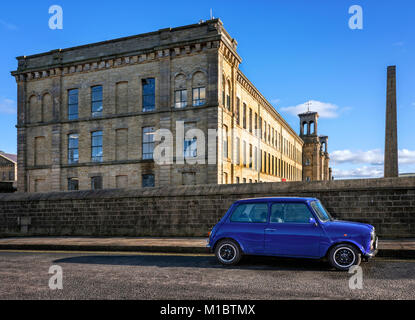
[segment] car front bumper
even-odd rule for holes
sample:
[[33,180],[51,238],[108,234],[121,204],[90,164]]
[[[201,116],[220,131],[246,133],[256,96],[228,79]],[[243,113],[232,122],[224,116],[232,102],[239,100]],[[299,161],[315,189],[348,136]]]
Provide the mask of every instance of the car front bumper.
[[364,254],[363,257],[366,261],[376,256],[378,252],[378,237],[376,237],[376,238],[373,245],[373,250],[370,251]]

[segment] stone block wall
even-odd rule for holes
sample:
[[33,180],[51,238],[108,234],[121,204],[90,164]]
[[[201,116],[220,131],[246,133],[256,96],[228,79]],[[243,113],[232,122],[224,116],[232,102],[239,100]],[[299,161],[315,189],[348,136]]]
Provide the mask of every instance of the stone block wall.
[[[400,238],[415,237],[415,177],[399,178],[356,180],[322,181],[306,183],[300,182],[227,185],[212,185],[165,187],[150,189],[129,189],[28,194],[0,194],[0,236],[63,236],[67,235],[76,236],[206,236],[208,232],[224,214],[235,200],[243,198],[275,196],[303,196],[319,198],[335,218],[373,224],[382,238]],[[22,221],[29,222],[23,226]]]

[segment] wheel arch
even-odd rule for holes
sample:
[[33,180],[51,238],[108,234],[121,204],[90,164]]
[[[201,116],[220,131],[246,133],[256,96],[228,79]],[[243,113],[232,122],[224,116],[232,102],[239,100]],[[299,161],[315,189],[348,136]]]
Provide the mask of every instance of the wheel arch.
[[361,248],[359,244],[351,240],[341,240],[343,241],[339,241],[335,242],[328,247],[324,256],[327,257],[332,248],[333,248],[338,245],[345,244],[352,245],[357,251],[363,255],[364,253],[364,252]]
[[215,242],[212,249],[214,253],[215,251],[217,246],[221,241],[226,240],[231,240],[235,242],[239,247],[239,250],[240,248],[242,254],[244,253],[244,249],[240,242],[236,239],[232,237],[227,236],[229,237],[223,236],[225,237],[218,238]]

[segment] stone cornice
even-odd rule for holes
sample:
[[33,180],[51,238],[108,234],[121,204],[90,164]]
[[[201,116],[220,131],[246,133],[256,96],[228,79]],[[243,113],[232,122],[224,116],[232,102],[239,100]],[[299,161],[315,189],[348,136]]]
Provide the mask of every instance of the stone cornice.
[[252,96],[264,107],[265,107],[268,112],[281,122],[284,128],[292,134],[302,146],[304,142],[301,138],[291,127],[279,113],[275,109],[266,99],[259,91],[249,80],[242,72],[239,68],[238,70],[237,80],[246,91]]
[[[127,65],[131,65],[149,62],[169,57],[174,57],[196,53],[214,48],[219,48],[221,35],[206,39],[189,42],[175,43],[170,45],[153,47],[152,49],[144,50],[140,52],[120,54],[104,57],[96,57],[95,59],[66,63],[57,63],[46,68],[30,69],[25,69],[21,66],[17,71],[10,72],[15,78],[17,82],[37,80],[58,76],[63,76],[81,73],[92,72],[112,68],[122,67]],[[55,51],[55,56],[59,62],[59,51]]]

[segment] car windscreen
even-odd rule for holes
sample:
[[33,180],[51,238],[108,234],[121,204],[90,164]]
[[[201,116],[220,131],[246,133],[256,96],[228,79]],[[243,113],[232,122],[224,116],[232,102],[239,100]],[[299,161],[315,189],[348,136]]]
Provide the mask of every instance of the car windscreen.
[[326,209],[324,207],[320,202],[321,201],[314,201],[310,203],[313,209],[317,215],[320,221],[324,222],[328,221],[333,220],[333,219]]

